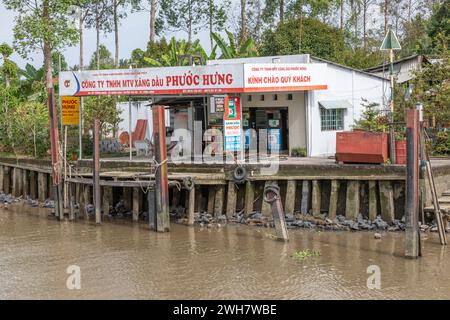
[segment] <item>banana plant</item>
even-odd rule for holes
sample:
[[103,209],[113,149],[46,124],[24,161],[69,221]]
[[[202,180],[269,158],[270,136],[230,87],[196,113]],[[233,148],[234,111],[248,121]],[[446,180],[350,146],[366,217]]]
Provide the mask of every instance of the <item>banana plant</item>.
[[190,55],[197,55],[201,57],[202,63],[205,63],[207,59],[214,59],[216,56],[216,47],[214,47],[209,57],[201,45],[199,39],[195,40],[192,44],[188,44],[185,40],[179,41],[177,42],[173,36],[170,41],[169,51],[161,56],[161,58],[157,60],[150,57],[143,57],[144,61],[146,61],[149,66],[154,67],[185,66],[190,64],[188,57]]
[[220,59],[227,59],[243,57],[251,57],[257,55],[257,51],[254,40],[250,38],[244,42],[238,44],[233,34],[227,30],[226,31],[227,36],[228,40],[228,44],[218,33],[212,32],[211,35],[214,41],[221,51]]

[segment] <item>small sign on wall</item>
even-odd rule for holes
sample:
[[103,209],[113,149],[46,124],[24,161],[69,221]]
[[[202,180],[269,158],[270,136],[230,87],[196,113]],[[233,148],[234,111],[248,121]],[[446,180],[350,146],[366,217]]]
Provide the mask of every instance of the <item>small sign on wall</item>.
[[224,123],[224,133],[225,151],[240,151],[242,143],[241,134],[241,126],[240,103],[240,97],[225,97]]
[[62,120],[62,124],[65,125],[79,125],[80,100],[79,97],[63,96],[61,98]]

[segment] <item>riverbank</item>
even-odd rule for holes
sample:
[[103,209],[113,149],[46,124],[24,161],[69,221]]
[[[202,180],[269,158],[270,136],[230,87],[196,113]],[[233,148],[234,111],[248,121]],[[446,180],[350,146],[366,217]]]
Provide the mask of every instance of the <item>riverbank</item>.
[[[436,233],[422,234],[423,257],[413,260],[403,258],[404,232],[382,232],[382,239],[374,239],[373,232],[321,232],[317,230],[291,230],[289,243],[276,242],[269,236],[271,229],[232,224],[212,228],[174,224],[170,233],[149,232],[146,222],[131,224],[119,219],[105,221],[106,227],[100,227],[89,221],[60,222],[49,216],[50,209],[18,203],[9,206],[7,210],[0,208],[0,267],[1,299],[118,299],[122,298],[151,299],[376,299],[450,299],[450,276],[447,270],[450,260],[449,249],[440,246]],[[78,265],[81,271],[81,290],[70,290],[66,288],[67,268],[71,265]],[[367,268],[372,265],[379,265],[381,273],[381,289],[367,289]],[[295,252],[307,251],[318,253],[305,258],[296,258]]]

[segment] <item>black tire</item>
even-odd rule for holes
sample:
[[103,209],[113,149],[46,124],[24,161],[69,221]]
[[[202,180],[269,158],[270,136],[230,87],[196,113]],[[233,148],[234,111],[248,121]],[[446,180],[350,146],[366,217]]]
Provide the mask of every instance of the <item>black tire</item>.
[[237,166],[234,170],[232,174],[233,180],[235,183],[240,184],[244,183],[246,181],[247,173],[247,172],[246,168],[241,166]]

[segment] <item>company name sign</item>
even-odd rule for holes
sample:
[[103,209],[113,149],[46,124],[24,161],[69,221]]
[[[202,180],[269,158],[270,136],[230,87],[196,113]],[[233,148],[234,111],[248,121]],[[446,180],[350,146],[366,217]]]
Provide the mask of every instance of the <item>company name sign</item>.
[[224,65],[181,67],[152,68],[132,69],[119,69],[75,72],[61,72],[59,82],[61,96],[121,95],[174,94],[205,94],[228,93],[289,90],[303,90],[326,89],[326,64],[228,64]]

